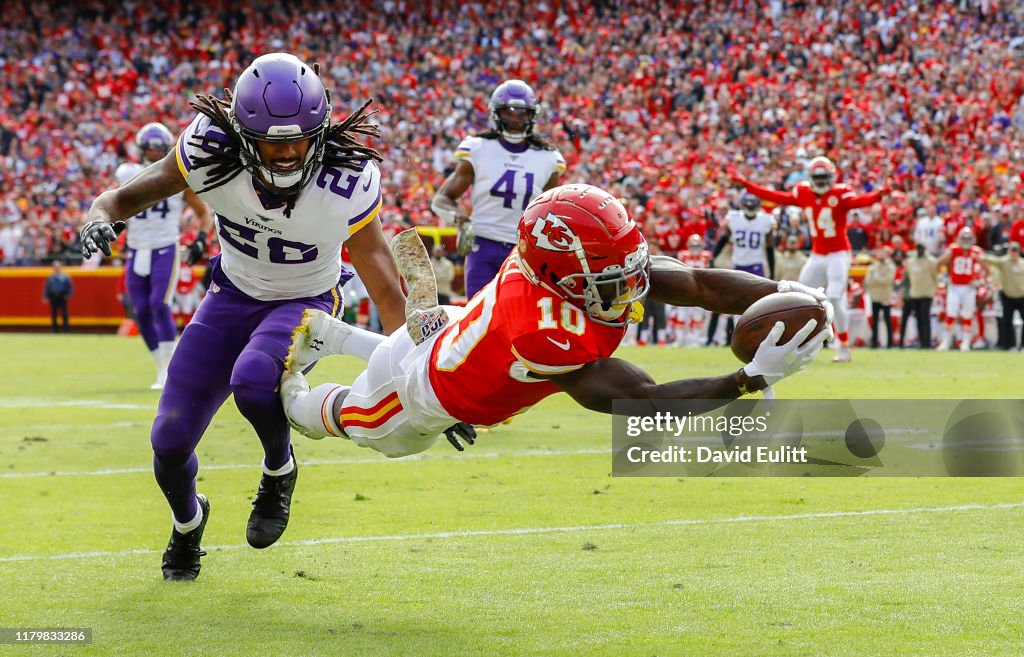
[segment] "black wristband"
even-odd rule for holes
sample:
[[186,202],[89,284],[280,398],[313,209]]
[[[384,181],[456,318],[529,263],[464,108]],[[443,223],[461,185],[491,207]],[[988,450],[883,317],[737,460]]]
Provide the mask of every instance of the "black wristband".
[[744,368],[741,368],[735,373],[734,378],[740,395],[745,395],[761,391],[767,388],[768,386],[763,376],[760,375],[753,377],[746,373]]

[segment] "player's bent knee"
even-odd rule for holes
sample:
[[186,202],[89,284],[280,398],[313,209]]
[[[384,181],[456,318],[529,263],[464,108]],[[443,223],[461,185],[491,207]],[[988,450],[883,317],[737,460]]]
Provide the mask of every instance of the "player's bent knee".
[[151,445],[155,456],[164,461],[185,461],[190,457],[198,443],[202,429],[187,421],[176,411],[156,415],[151,434]]
[[245,395],[247,391],[256,391],[260,393],[272,392],[276,389],[283,370],[283,362],[262,351],[253,349],[245,349],[237,360],[234,366],[231,377],[231,389],[237,400],[239,394]]

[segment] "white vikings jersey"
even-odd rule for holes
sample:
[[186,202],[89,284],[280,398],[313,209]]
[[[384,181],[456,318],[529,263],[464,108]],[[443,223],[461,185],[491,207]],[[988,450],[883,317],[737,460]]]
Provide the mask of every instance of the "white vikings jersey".
[[748,219],[741,211],[731,210],[726,214],[725,221],[731,233],[731,242],[733,246],[732,258],[734,266],[748,266],[761,264],[767,267],[765,244],[769,234],[774,230],[776,223],[774,218],[769,214],[760,210],[754,219]]
[[519,219],[530,201],[541,193],[553,173],[565,171],[565,161],[559,151],[527,147],[520,152],[511,151],[498,140],[472,136],[464,139],[455,150],[455,158],[469,161],[473,167],[474,179],[472,190],[472,219],[475,235],[499,242],[514,243]]
[[[225,274],[244,293],[257,300],[281,300],[319,295],[339,282],[342,243],[377,217],[382,203],[380,173],[374,162],[366,161],[361,171],[323,166],[299,195],[289,217],[284,216],[286,198],[267,192],[244,170],[228,183],[199,195],[214,210],[222,253],[220,264]],[[179,137],[176,148],[178,166],[191,188],[197,191],[206,186],[206,168],[195,168],[195,161],[207,155],[193,143],[195,137],[215,145],[226,141],[226,135],[201,113]]]
[[[184,193],[182,192],[161,201],[152,207],[134,216],[128,223],[127,245],[133,249],[157,249],[178,243],[181,217],[184,205]],[[116,169],[115,176],[120,186],[124,185],[148,166],[140,163],[123,163]]]

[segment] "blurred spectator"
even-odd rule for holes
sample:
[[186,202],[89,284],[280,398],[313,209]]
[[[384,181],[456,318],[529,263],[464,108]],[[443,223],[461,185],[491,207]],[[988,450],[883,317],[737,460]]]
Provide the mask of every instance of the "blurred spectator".
[[[324,5],[308,0],[242,2],[225,11],[221,3],[42,2],[0,4],[0,223],[16,221],[22,228],[10,248],[0,233],[4,264],[42,261],[52,252],[50,226],[76,228],[95,195],[109,187],[118,160],[139,158],[131,135],[144,122],[159,121],[179,131],[191,115],[186,101],[197,93],[221,92],[256,54],[283,49],[318,62],[339,114],[370,95],[377,100],[387,175],[382,222],[433,223],[428,202],[453,166],[452,149],[463,137],[487,127],[486,94],[507,76],[523,79],[538,91],[549,136],[568,161],[563,182],[585,182],[616,190],[635,206],[677,222],[683,209],[697,217],[714,216],[729,200],[729,168],[740,168],[775,186],[790,187],[803,178],[806,160],[821,153],[835,159],[843,181],[860,194],[890,183],[897,191],[880,210],[889,232],[912,238],[919,207],[943,222],[949,242],[961,227],[996,205],[1019,207],[1023,197],[1024,76],[1019,63],[1024,3],[1000,2],[872,3],[738,2],[665,3],[652,0],[589,2],[465,4],[451,0]],[[779,244],[807,223],[798,215],[780,220]],[[1024,222],[1010,240],[1024,242]],[[987,230],[978,245],[991,244]]]
[[450,304],[453,295],[452,284],[455,274],[455,270],[454,265],[451,260],[446,257],[444,246],[438,243],[433,246],[431,262],[437,284],[437,290],[439,303],[443,305]]
[[913,254],[908,257],[903,278],[904,284],[904,304],[899,341],[900,348],[904,348],[906,331],[911,315],[915,316],[920,349],[930,349],[932,345],[931,332],[931,308],[938,284],[938,268],[937,259],[927,251],[924,243],[918,243]]
[[892,328],[891,308],[893,303],[894,283],[896,272],[896,265],[892,262],[890,247],[881,247],[876,253],[875,261],[870,265],[865,276],[864,286],[867,293],[871,297],[872,310],[871,348],[877,349],[879,345],[879,314],[883,315],[886,327],[887,347],[892,349],[894,342]]
[[61,329],[65,333],[69,333],[68,299],[73,295],[73,285],[71,279],[62,269],[62,264],[59,260],[55,260],[52,265],[53,271],[47,279],[44,286],[44,300],[49,303],[51,310],[51,323],[53,332],[58,334],[58,313],[62,319]]
[[1000,334],[1002,341],[999,348],[1011,350],[1021,350],[1013,323],[1013,316],[1016,312],[1024,322],[1024,261],[1021,257],[1021,245],[1016,242],[1011,242],[1006,255],[1000,256],[984,255],[983,260],[993,267],[998,270],[1001,287],[999,293],[1002,309],[1000,320],[1002,327]]
[[800,272],[808,259],[808,256],[799,250],[800,240],[798,236],[792,235],[786,239],[784,251],[777,253],[775,260],[776,264],[775,269],[776,280],[798,280]]
[[944,222],[937,214],[935,202],[930,202],[924,207],[918,209],[916,213],[917,219],[913,231],[913,240],[918,244],[923,244],[927,252],[936,257],[942,255],[946,243],[943,232],[944,228]]

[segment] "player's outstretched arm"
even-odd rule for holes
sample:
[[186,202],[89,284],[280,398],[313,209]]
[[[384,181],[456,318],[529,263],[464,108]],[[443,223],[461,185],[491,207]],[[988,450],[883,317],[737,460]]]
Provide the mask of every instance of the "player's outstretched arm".
[[666,256],[651,256],[650,261],[650,285],[649,298],[676,306],[698,306],[719,313],[740,315],[758,299],[778,291],[778,283],[749,273],[731,270],[711,269],[694,269],[673,258]]
[[879,202],[888,192],[888,188],[883,188],[878,190],[858,195],[844,197],[844,204],[847,209],[857,209],[871,206]]
[[405,309],[406,297],[402,290],[398,268],[384,235],[378,217],[374,219],[348,238],[346,243],[351,261],[364,284],[371,299],[378,309],[385,334],[391,334],[405,323]]
[[[550,377],[551,381],[583,407],[597,412],[611,413],[613,400],[649,400],[653,403],[659,400],[701,399],[716,400],[730,400],[741,396],[741,383],[747,384],[746,392],[754,392],[765,388],[763,380],[754,381],[739,372],[715,377],[685,379],[662,384],[657,384],[647,372],[633,364],[617,358],[609,358],[592,362],[573,372]],[[711,410],[720,404],[712,403],[704,410]]]
[[87,215],[87,222],[81,230],[82,253],[87,258],[97,251],[110,255],[110,244],[124,227],[124,221],[163,200],[186,189],[187,183],[178,167],[173,149],[167,156],[146,168],[124,185],[101,194],[93,203]]
[[759,347],[752,361],[734,373],[715,377],[684,379],[661,384],[656,383],[647,372],[626,361],[613,358],[594,361],[570,373],[546,377],[584,407],[598,412],[611,413],[613,400],[647,400],[656,410],[659,401],[689,400],[708,400],[708,405],[700,407],[701,411],[710,410],[744,394],[759,391],[801,370],[815,358],[831,335],[831,331],[822,331],[803,344],[816,326],[816,320],[811,320],[787,342],[780,345],[778,341],[784,332],[785,326],[781,321],[776,324]]
[[734,177],[733,180],[744,187],[748,192],[765,201],[782,205],[794,205],[796,200],[795,193],[788,191],[780,191],[760,186],[752,182],[740,177]]

